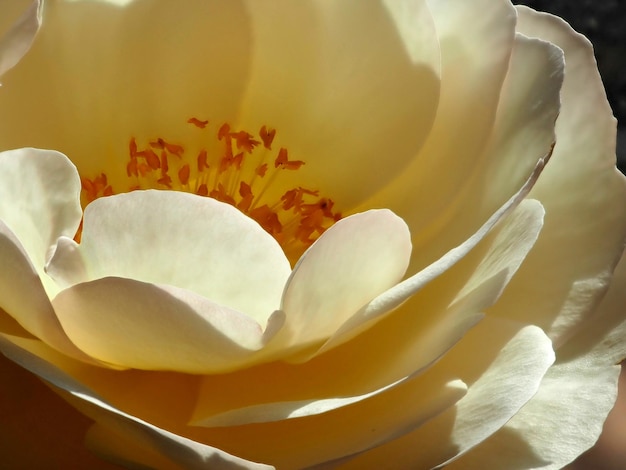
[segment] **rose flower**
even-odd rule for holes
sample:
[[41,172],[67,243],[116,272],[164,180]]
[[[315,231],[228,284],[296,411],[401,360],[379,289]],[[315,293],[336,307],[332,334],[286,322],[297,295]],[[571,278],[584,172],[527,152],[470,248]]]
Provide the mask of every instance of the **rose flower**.
[[159,469],[324,468],[561,468],[593,444],[614,401],[620,361],[625,357],[624,266],[619,263],[626,233],[626,185],[615,167],[615,121],[608,106],[589,43],[558,18],[498,0],[265,1],[242,0],[14,1],[0,4],[0,342],[2,374],[0,455],[6,468],[155,468]]

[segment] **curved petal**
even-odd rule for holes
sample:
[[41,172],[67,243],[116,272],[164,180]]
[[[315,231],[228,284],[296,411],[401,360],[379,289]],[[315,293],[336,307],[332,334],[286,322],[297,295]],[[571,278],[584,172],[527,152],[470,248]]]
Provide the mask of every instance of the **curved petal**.
[[523,327],[501,320],[487,318],[471,332],[434,367],[454,370],[470,383],[468,394],[453,407],[410,434],[357,457],[341,468],[383,468],[390,455],[394,455],[394,466],[401,468],[428,468],[449,463],[451,459],[467,451],[503,426],[536,392],[544,375],[554,360],[554,353],[549,340],[540,329],[532,326]]
[[[35,356],[4,338],[0,336],[0,348],[2,353],[18,364],[56,387],[59,394],[86,415],[108,430],[126,440],[137,442],[139,447],[150,453],[158,453],[172,466],[178,465],[188,469],[205,469],[209,467],[230,470],[252,470],[271,469],[272,467],[243,460],[220,450],[174,434],[131,416],[115,408],[103,401],[90,390],[56,367]],[[104,444],[97,449],[101,452],[114,450]],[[92,435],[92,440],[98,437]],[[94,441],[91,446],[96,446]]]
[[58,238],[62,236],[73,237],[78,229],[82,214],[79,198],[80,190],[80,181],[76,169],[66,156],[54,151],[24,148],[0,153],[0,219],[18,239],[41,278],[50,296],[54,295],[58,290],[44,274],[43,269],[56,244]]
[[47,296],[37,272],[29,261],[28,257],[20,243],[4,223],[0,220],[0,258],[3,264],[0,270],[0,309],[8,314],[21,326],[30,333],[40,338],[54,348],[74,358],[89,362],[94,361],[81,351],[69,340],[60,323]]
[[[506,56],[501,48],[508,44],[500,35],[510,35],[509,7],[496,2],[470,1],[454,3],[461,13],[467,9],[485,11],[486,19],[471,25],[468,37],[465,23],[448,32],[452,37],[444,41],[442,51],[452,55],[450,67],[457,67],[456,54],[479,55],[474,59],[479,69],[474,80],[468,81],[463,73],[453,69],[450,80],[459,82],[460,91],[470,86],[481,88],[481,93],[469,91],[451,100],[442,118],[447,125],[433,134],[433,147],[430,152],[417,159],[412,167],[369,202],[391,208],[403,218],[412,229],[414,246],[412,265],[416,271],[434,262],[453,246],[459,245],[475,231],[483,221],[517,191],[532,172],[538,160],[546,158],[554,141],[554,122],[559,112],[559,90],[563,76],[563,58],[559,49],[545,42],[516,35]],[[467,97],[480,97],[480,104],[466,103]],[[490,42],[502,40],[504,45],[492,46]],[[445,16],[446,8],[442,6],[442,21],[448,21]],[[501,55],[491,58],[492,47]],[[471,70],[476,65],[468,62],[465,67]],[[457,17],[457,8],[449,21]],[[474,126],[481,127],[480,134]]]
[[[0,39],[0,77],[6,72],[15,66],[28,51],[33,42],[41,24],[41,8],[42,4],[40,0],[34,0],[30,6],[7,31],[0,27],[0,34],[4,33]],[[11,19],[12,15],[5,11],[5,5],[3,5],[3,20],[7,17]],[[16,2],[11,3],[16,4]]]
[[[427,137],[436,111],[439,91],[439,51],[432,19],[423,0],[408,0],[389,2],[352,0],[337,2],[310,0],[294,2],[282,0],[269,3],[249,1],[254,45],[250,81],[242,108],[241,123],[248,128],[257,128],[266,123],[277,129],[284,139],[280,142],[307,164],[298,171],[306,186],[312,186],[333,199],[341,209],[351,208],[375,188],[379,188],[400,172],[414,156]],[[350,173],[351,184],[345,184],[346,170]],[[270,189],[280,196],[282,187]]]
[[179,192],[150,190],[133,192],[99,199],[90,204],[85,211],[82,236],[80,245],[66,239],[60,243],[47,268],[48,273],[65,286],[106,277],[123,277],[144,282],[167,285],[192,291],[209,299],[214,303],[245,313],[263,325],[267,321],[271,313],[279,307],[283,287],[291,271],[289,263],[277,242],[254,221],[232,206],[209,198]]
[[0,149],[33,146],[56,149],[71,156],[83,176],[92,178],[106,171],[109,183],[118,191],[127,190],[130,185],[126,173],[129,139],[133,137],[143,140],[165,137],[181,143],[198,141],[197,129],[186,123],[189,118],[211,119],[217,122],[234,121],[248,76],[250,44],[249,16],[240,0],[188,0],[182,9],[176,3],[139,0],[121,6],[113,2],[63,0],[46,2],[42,27],[30,51],[19,64],[4,76],[4,85],[12,92],[0,94],[0,120],[5,123],[0,130]]
[[273,347],[306,346],[328,338],[343,322],[374,297],[388,289],[399,281],[407,268],[411,250],[410,235],[405,222],[387,210],[373,210],[351,216],[336,223],[329,229],[305,252],[296,265],[285,287],[280,309],[286,314],[285,328],[277,336]]
[[[624,313],[626,302],[626,257],[623,256],[617,267],[609,290],[595,313],[582,324],[579,331],[557,350],[557,363],[549,369],[533,399],[522,408],[503,429],[458,461],[460,469],[471,467],[473,462],[481,462],[481,466],[497,468],[503,466],[513,469],[542,465],[542,469],[555,470],[563,467],[595,443],[602,430],[604,420],[614,404],[617,394],[617,384],[620,368],[617,364],[626,357],[626,320]],[[517,453],[510,443],[522,439],[531,450],[527,453]]]
[[[543,160],[535,169],[534,173],[521,190],[489,218],[478,231],[460,245],[452,249],[438,260],[412,276],[395,285],[366,304],[347,320],[322,347],[317,353],[321,353],[339,345],[383,319],[431,282],[442,275],[470,253],[490,232],[501,219],[505,227],[511,222],[513,229],[505,229],[502,237],[504,249],[510,251],[504,259],[512,261],[511,270],[505,270],[506,274],[502,280],[503,284],[496,287],[499,296],[502,289],[517,269],[534,243],[542,225],[543,207],[530,201],[518,206],[534,183],[544,165]],[[519,252],[509,249],[508,236],[525,242],[518,244]],[[521,207],[508,221],[504,217],[517,207]],[[495,277],[499,277],[502,273],[491,272]],[[469,323],[461,322],[465,327],[469,327]],[[490,268],[496,267],[499,263],[493,263]],[[453,316],[455,323],[461,319]]]
[[557,141],[551,161],[532,191],[530,196],[539,199],[546,209],[546,224],[536,247],[505,294],[491,313],[537,324],[546,330],[557,345],[565,341],[576,329],[584,317],[592,312],[608,287],[612,271],[623,247],[626,231],[626,180],[615,167],[615,133],[616,125],[607,101],[589,42],[575,32],[561,19],[519,7],[519,31],[554,42],[564,50],[566,63],[565,78],[562,90],[562,108],[556,123]]
[[[443,287],[429,286],[415,297],[417,304],[408,303],[397,313],[404,316],[398,324],[383,322],[347,343],[304,362],[294,363],[270,363],[233,374],[204,378],[193,419],[199,422],[211,422],[219,416],[219,421],[248,419],[252,422],[268,420],[278,416],[287,418],[294,414],[327,412],[334,406],[343,406],[338,397],[358,401],[377,391],[381,392],[395,383],[399,386],[403,382],[420,375],[458,341],[482,316],[482,312],[494,303],[534,243],[541,227],[543,211],[539,203],[527,200],[456,268],[446,275]],[[255,383],[255,391],[251,395],[245,386],[249,383]],[[216,397],[215,389],[224,392]]]
[[[53,301],[54,308],[64,329],[75,344],[92,356],[104,362],[124,367],[152,370],[171,370],[190,373],[211,373],[240,367],[248,362],[253,352],[262,348],[266,340],[261,326],[248,316],[237,311],[220,305],[192,292],[169,286],[160,286],[128,279],[108,277],[73,286],[61,292]],[[283,319],[281,314],[268,318],[270,324]]]

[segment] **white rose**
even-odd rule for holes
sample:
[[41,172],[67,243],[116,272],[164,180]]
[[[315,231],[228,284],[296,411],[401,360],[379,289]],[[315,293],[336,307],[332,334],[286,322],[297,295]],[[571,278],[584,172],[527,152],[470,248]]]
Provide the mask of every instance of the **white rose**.
[[[561,468],[593,444],[614,401],[620,360],[625,357],[624,264],[618,265],[626,233],[625,179],[615,169],[615,127],[588,42],[558,18],[495,0],[281,1],[49,1],[45,5],[10,2],[1,6],[0,74],[0,240],[0,351],[22,369],[3,359],[2,441],[4,465],[109,467],[74,446],[89,424],[86,446],[104,460],[134,468],[432,468]],[[74,407],[59,406],[50,389]]]

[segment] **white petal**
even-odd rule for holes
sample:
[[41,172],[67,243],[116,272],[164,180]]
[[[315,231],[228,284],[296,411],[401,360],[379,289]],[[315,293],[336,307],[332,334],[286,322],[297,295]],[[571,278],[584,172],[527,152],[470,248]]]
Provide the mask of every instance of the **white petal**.
[[[54,308],[64,329],[75,344],[92,356],[104,362],[124,367],[153,370],[171,370],[192,373],[208,373],[232,369],[246,363],[255,351],[261,348],[265,343],[262,326],[246,315],[218,304],[190,291],[168,286],[160,286],[128,279],[108,277],[73,286],[61,292],[53,301]],[[269,322],[276,321],[274,317],[270,317]]]
[[[61,390],[61,395],[99,424],[128,440],[139,442],[140,446],[162,455],[173,465],[177,464],[187,469],[206,469],[207,465],[216,468],[239,470],[246,469],[271,469],[272,467],[245,461],[220,450],[171,433],[118,410],[102,400],[90,390],[56,367],[46,362],[0,336],[0,350],[10,359]],[[107,449],[104,442],[102,449]]]
[[355,458],[345,468],[382,468],[392,455],[395,468],[431,468],[465,452],[501,428],[535,394],[544,375],[555,358],[549,339],[540,329],[532,326],[523,327],[498,320],[486,319],[469,334],[435,366],[454,370],[470,382],[468,394],[453,407],[410,434]]
[[[530,178],[518,193],[489,218],[478,231],[462,244],[454,248],[434,263],[383,293],[364,306],[344,323],[318,352],[322,352],[337,346],[354,337],[360,332],[378,322],[403,303],[422,289],[429,283],[443,274],[466,256],[484,239],[497,223],[518,205],[531,188],[543,167],[543,161],[541,161]],[[518,246],[519,250],[508,250],[507,262],[511,262],[510,269],[496,288],[497,294],[486,296],[495,301],[534,243],[542,224],[543,210],[539,204],[527,203],[511,218],[512,228],[505,231],[502,237],[504,248],[495,248],[506,250],[511,246],[507,240],[510,237],[524,242]],[[485,280],[479,270],[477,278],[482,284]],[[497,261],[485,270],[488,272],[498,265]],[[467,328],[472,322],[460,321]],[[453,315],[455,324],[461,319]],[[494,271],[493,275],[501,276]]]
[[263,325],[279,306],[283,287],[291,271],[289,263],[277,242],[254,221],[232,206],[209,198],[172,191],[136,191],[129,193],[99,199],[90,204],[85,211],[81,244],[77,245],[69,240],[61,240],[47,270],[57,281],[67,285],[112,276],[171,286],[192,291],[222,306],[245,313]]
[[54,348],[72,357],[89,362],[93,362],[70,341],[62,328],[36,271],[30,262],[22,246],[5,224],[0,220],[0,259],[2,259],[2,269],[0,269],[0,308],[14,319],[27,331],[45,341]]
[[[249,87],[242,108],[241,124],[253,129],[265,124],[275,126],[289,152],[307,162],[297,173],[305,185],[312,185],[336,201],[342,208],[351,207],[400,172],[422,145],[432,125],[439,95],[439,51],[432,19],[423,0],[408,0],[381,3],[356,0],[329,2],[316,0],[292,2],[283,0],[269,3],[249,1],[254,49]],[[346,171],[350,172],[351,185],[345,183]]]
[[[547,470],[555,470],[563,467],[595,443],[601,431],[604,420],[615,402],[620,368],[617,364],[626,356],[626,320],[624,313],[626,302],[626,258],[623,257],[618,266],[610,288],[596,312],[584,322],[578,333],[557,350],[557,363],[548,370],[537,393],[504,428],[459,461],[459,468],[469,468],[475,462],[494,468],[505,466],[513,468],[541,468]],[[512,441],[521,441],[529,448],[530,452],[516,452],[516,448],[508,445]]]
[[615,167],[615,136],[616,124],[606,99],[591,47],[588,41],[576,33],[560,19],[520,7],[518,29],[525,34],[552,41],[564,50],[566,67],[562,93],[562,108],[556,123],[557,142],[550,163],[529,195],[541,201],[546,210],[546,224],[535,249],[493,313],[522,321],[528,321],[543,327],[557,345],[565,341],[578,327],[581,321],[594,310],[608,286],[611,273],[621,253],[626,232],[626,181]]
[[[4,34],[0,39],[0,77],[6,72],[15,66],[20,60],[29,50],[41,24],[41,12],[42,2],[39,0],[34,0],[30,6]],[[3,4],[3,14],[6,17],[12,17],[6,10],[7,6]],[[0,28],[0,33],[5,31]]]
[[410,235],[405,223],[388,210],[374,210],[351,216],[337,222],[320,237],[305,253],[296,265],[284,291],[281,308],[286,314],[285,328],[276,338],[281,347],[313,344],[329,337],[347,319],[366,303],[398,282],[403,276],[408,265],[411,250]]
[[54,151],[25,148],[0,153],[0,219],[13,232],[24,248],[30,260],[40,274],[50,296],[57,290],[43,274],[43,269],[60,236],[74,237],[82,216],[79,199],[80,189],[80,180],[75,167],[64,155]]

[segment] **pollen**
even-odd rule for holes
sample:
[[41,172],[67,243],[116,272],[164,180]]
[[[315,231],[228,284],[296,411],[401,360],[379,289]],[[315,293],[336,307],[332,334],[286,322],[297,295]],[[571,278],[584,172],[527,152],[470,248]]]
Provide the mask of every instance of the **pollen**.
[[[333,200],[320,194],[319,190],[289,183],[297,181],[297,171],[307,163],[291,156],[286,148],[274,146],[277,131],[265,125],[255,134],[242,130],[233,129],[227,122],[215,126],[208,120],[191,117],[186,123],[196,128],[201,135],[197,141],[214,143],[189,152],[183,144],[160,137],[145,141],[139,141],[134,137],[129,138],[125,174],[128,180],[127,188],[118,189],[109,184],[106,173],[101,173],[92,178],[81,177],[82,189],[81,200],[84,206],[97,198],[124,192],[142,189],[178,190],[216,199],[234,206],[257,222],[280,243],[288,257],[294,262],[328,227],[341,218],[341,213],[335,210]],[[277,184],[288,189],[281,195],[272,199],[266,196],[270,187]]]

